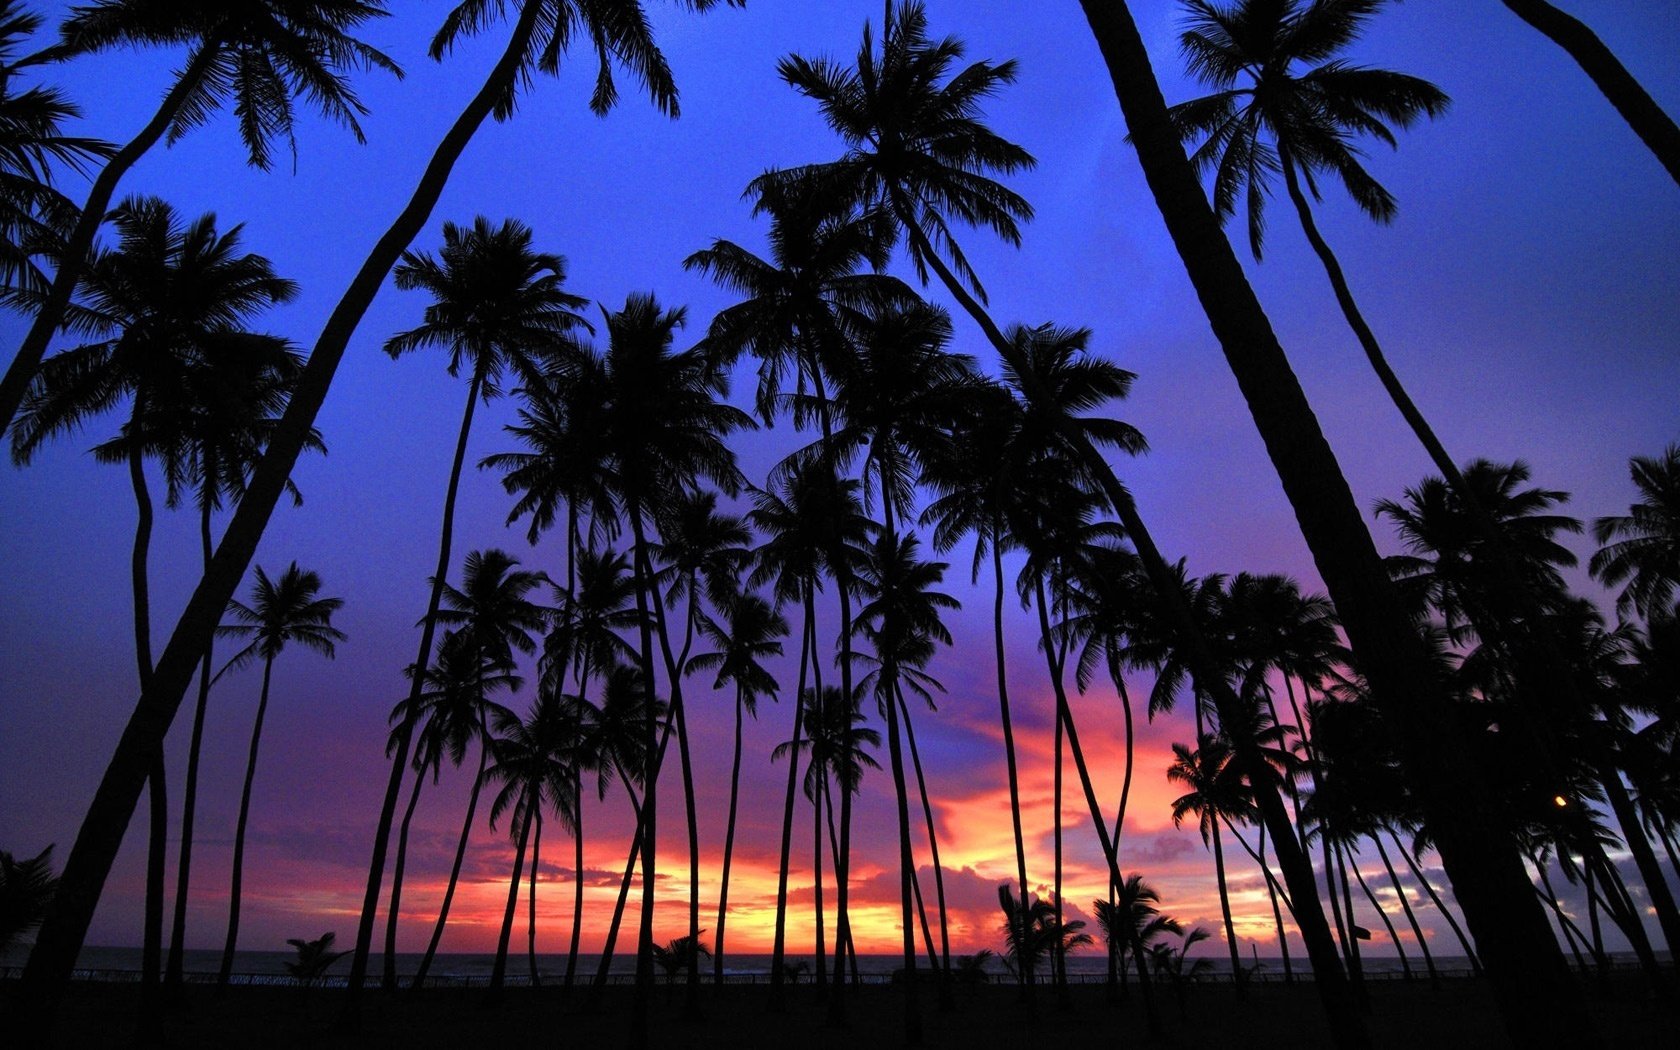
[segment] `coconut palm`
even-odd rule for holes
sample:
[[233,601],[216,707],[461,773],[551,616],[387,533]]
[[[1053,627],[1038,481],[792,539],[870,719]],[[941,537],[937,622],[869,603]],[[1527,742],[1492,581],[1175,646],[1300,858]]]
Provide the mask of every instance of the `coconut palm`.
[[37,86],[19,90],[14,80],[25,69],[51,61],[51,50],[18,57],[15,51],[38,31],[43,19],[16,0],[0,1],[0,300],[26,305],[47,290],[51,281],[34,262],[36,256],[50,256],[59,251],[78,214],[74,203],[54,186],[55,168],[62,166],[83,174],[94,160],[109,158],[115,148],[97,140],[64,134],[61,125],[80,116],[80,109],[57,88]]
[[[1434,674],[1429,653],[1388,580],[1366,524],[1287,359],[1198,182],[1167,111],[1130,7],[1124,2],[1080,2],[1103,57],[1147,181],[1269,453],[1354,650],[1396,737],[1422,810],[1435,829],[1460,900],[1495,947],[1487,960],[1505,1018],[1517,1042],[1538,1042],[1587,1033],[1569,992],[1567,968],[1505,825],[1487,778],[1466,742],[1437,731],[1451,720],[1448,697]],[[1279,855],[1336,1040],[1352,1045],[1366,1039],[1365,1026],[1342,979],[1332,939],[1314,902],[1311,874]],[[1270,815],[1266,820],[1278,851],[1288,850]]]
[[729,887],[738,808],[740,771],[743,740],[743,714],[756,719],[757,700],[762,697],[777,698],[778,683],[760,661],[783,654],[782,637],[788,633],[788,623],[774,604],[751,592],[740,594],[721,605],[722,622],[708,615],[700,620],[701,633],[717,649],[696,655],[689,664],[695,671],[715,671],[714,691],[733,684],[735,694],[734,735],[730,796],[720,880],[715,950],[712,954],[714,983],[722,985]]
[[1667,609],[1680,583],[1680,444],[1668,446],[1659,457],[1634,456],[1630,461],[1630,474],[1640,497],[1625,516],[1605,516],[1594,521],[1593,537],[1601,546],[1588,563],[1593,576],[1610,587],[1628,581],[1616,601],[1618,613],[1625,615],[1631,608],[1649,621]]
[[1206,847],[1210,843],[1214,853],[1219,897],[1234,975],[1241,976],[1241,964],[1229,902],[1220,832],[1220,824],[1229,818],[1244,819],[1254,809],[1236,763],[1232,762],[1232,747],[1218,738],[1204,735],[1195,749],[1176,743],[1172,746],[1175,759],[1167,771],[1168,780],[1183,784],[1190,790],[1172,801],[1172,813],[1175,826],[1180,825],[1187,816],[1197,816],[1199,832]]
[[295,158],[294,100],[301,95],[330,119],[349,128],[359,143],[365,141],[356,118],[367,111],[344,79],[351,70],[379,68],[401,77],[401,70],[381,52],[349,35],[362,23],[388,14],[379,0],[102,0],[73,9],[62,27],[58,55],[69,56],[126,47],[190,46],[186,62],[156,113],[131,141],[114,153],[100,171],[57,257],[57,270],[26,338],[0,385],[0,431],[10,425],[50,341],[62,325],[119,181],[166,133],[171,144],[232,101],[251,165],[267,171],[271,164],[271,140],[285,138]]
[[553,809],[569,829],[572,823],[570,808],[573,795],[568,786],[572,776],[566,761],[568,754],[566,720],[557,697],[550,695],[540,700],[525,718],[503,716],[497,726],[492,749],[497,761],[485,771],[485,779],[502,783],[491,805],[490,825],[493,830],[503,815],[510,816],[510,833],[515,841],[515,858],[487,997],[493,1002],[501,997],[519,885],[528,841],[544,809]]
[[1680,126],[1659,106],[1613,53],[1586,24],[1545,0],[1503,0],[1506,7],[1568,53],[1579,65],[1675,180],[1680,184]]
[[[1138,973],[1140,986],[1143,990],[1146,1010],[1152,1030],[1159,1026],[1151,990],[1150,967],[1146,961],[1160,937],[1182,934],[1181,923],[1159,911],[1160,895],[1155,888],[1142,880],[1141,874],[1131,873],[1112,890],[1114,899],[1093,901],[1093,910],[1110,953],[1123,959],[1130,958]],[[1126,970],[1122,965],[1121,976],[1123,981]]]
[[[667,112],[676,110],[675,89],[638,0],[581,5],[568,0],[523,0],[507,45],[487,78],[445,134],[408,201],[365,260],[321,330],[289,407],[219,547],[211,572],[200,581],[162,655],[154,688],[141,694],[128,734],[119,744],[83,823],[82,850],[72,850],[64,874],[74,904],[59,908],[45,926],[28,966],[33,985],[61,988],[71,969],[154,753],[175,714],[204,642],[247,568],[351,339],[386,275],[428,219],[454,167],[476,130],[493,112],[502,121],[512,116],[517,90],[533,71],[557,71],[567,46],[581,33],[597,43],[603,66],[615,60],[632,71]],[[390,819],[377,829],[346,1003],[347,1020],[356,1020],[382,880]],[[440,59],[460,38],[487,29],[497,20],[480,0],[467,0],[449,17],[430,50]],[[617,99],[609,76],[602,76],[592,102],[603,111]],[[46,1019],[56,1003],[57,992],[31,1001],[34,1017]],[[710,8],[716,0],[683,0],[690,9]]]
[[222,673],[262,660],[263,680],[253,727],[236,828],[230,890],[228,928],[218,975],[218,983],[225,986],[230,978],[238,938],[242,889],[244,850],[253,784],[275,660],[291,644],[296,644],[332,659],[336,643],[344,640],[345,634],[331,626],[332,615],[343,606],[343,599],[318,597],[322,582],[316,573],[300,569],[295,560],[274,580],[259,566],[256,570],[249,605],[234,600],[228,610],[236,622],[218,627],[218,636],[250,639],[229,661]]
[[[215,409],[192,401],[215,393],[205,381],[212,358],[260,354],[263,362],[275,366],[285,353],[275,339],[251,336],[243,326],[260,311],[295,297],[296,285],[275,275],[267,258],[240,251],[240,227],[218,234],[213,214],[183,225],[170,205],[151,197],[127,200],[113,215],[119,243],[92,259],[84,288],[89,310],[84,324],[100,339],[54,355],[36,375],[12,435],[14,461],[25,464],[45,440],[129,401],[129,417],[118,436],[94,449],[98,459],[127,465],[138,513],[131,566],[136,652],[142,690],[149,686],[153,673],[148,568],[153,506],[143,463],[148,456],[162,458],[172,497],[200,466],[193,458],[195,424]],[[165,805],[161,750],[155,750],[148,764],[152,790],[144,964],[148,990],[161,971]]]
[[[547,624],[550,611],[534,604],[526,596],[547,580],[541,573],[517,569],[517,562],[501,550],[470,551],[463,563],[461,590],[444,583],[441,594],[444,607],[435,611],[438,623],[454,629],[449,636],[463,652],[455,659],[464,660],[466,672],[482,679],[468,693],[451,697],[450,703],[467,705],[454,716],[476,722],[480,751],[479,772],[475,776],[451,874],[429,944],[416,972],[415,987],[422,986],[441,941],[449,913],[493,743],[490,724],[500,712],[488,699],[493,684],[507,680],[517,652],[531,654],[538,648],[532,634]],[[395,985],[394,951],[386,952],[387,985]],[[519,688],[518,678],[506,682],[511,691]]]

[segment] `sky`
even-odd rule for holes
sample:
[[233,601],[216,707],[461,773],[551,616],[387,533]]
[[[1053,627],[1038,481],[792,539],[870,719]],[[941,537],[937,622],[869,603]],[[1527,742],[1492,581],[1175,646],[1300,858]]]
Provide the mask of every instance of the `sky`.
[[[1624,512],[1634,496],[1625,463],[1680,439],[1680,190],[1565,55],[1496,3],[1413,2],[1385,9],[1349,58],[1429,78],[1454,98],[1448,114],[1371,150],[1370,169],[1400,200],[1396,222],[1377,228],[1333,190],[1316,213],[1393,365],[1455,458],[1525,459],[1539,485],[1569,491],[1578,517]],[[986,105],[988,123],[1038,157],[1037,168],[1008,180],[1037,210],[1018,251],[976,231],[961,238],[1001,321],[1090,326],[1093,351],[1138,374],[1130,399],[1114,410],[1148,436],[1151,452],[1118,465],[1162,549],[1195,572],[1285,572],[1320,590],[1286,500],[1141,178],[1109,81],[1078,5],[931,2],[930,29],[965,40],[969,59],[1017,59],[1020,79]],[[452,445],[467,390],[435,354],[388,359],[383,340],[418,323],[426,300],[386,285],[359,328],[317,423],[330,451],[299,462],[303,506],[278,509],[254,561],[274,574],[295,559],[345,601],[337,659],[290,651],[278,662],[253,803],[241,946],[277,950],[289,936],[352,935],[385,776],[384,723],[415,653]],[[667,120],[625,83],[624,101],[604,120],[586,110],[594,67],[581,57],[522,96],[515,120],[479,131],[415,247],[435,249],[443,222],[516,217],[533,228],[537,247],[568,258],[568,288],[614,310],[638,290],[688,308],[687,341],[732,299],[680,261],[720,236],[762,252],[764,228],[740,193],[764,169],[831,159],[841,150],[812,104],[778,81],[775,62],[790,51],[852,61],[875,0],[753,2],[700,16],[654,2],[654,26],[681,90],[682,118]],[[55,842],[61,864],[136,695],[126,566],[135,513],[125,475],[86,454],[119,425],[113,415],[46,447],[27,468],[0,467],[0,542],[9,584],[0,595],[0,848],[25,856]],[[496,56],[505,26],[433,64],[424,48],[446,6],[407,4],[360,34],[404,66],[407,79],[358,75],[367,144],[311,115],[299,121],[297,163],[266,174],[247,168],[228,113],[139,163],[119,192],[162,195],[187,217],[210,211],[302,288],[297,300],[261,323],[307,347],[368,249],[402,204],[436,142]],[[968,585],[968,549],[956,550],[946,586],[965,606],[948,619],[956,642],[931,665],[949,691],[914,723],[931,786],[957,952],[1000,946],[995,888],[1014,872],[991,652],[989,587]],[[1265,263],[1241,256],[1362,508],[1415,484],[1431,469],[1366,365],[1285,202],[1274,201]],[[1210,860],[1193,828],[1171,824],[1170,744],[1194,737],[1185,710],[1138,728],[1136,781],[1120,862],[1158,887],[1168,913],[1215,930],[1220,916]],[[219,947],[224,929],[232,834],[259,674],[225,677],[210,701],[187,946]],[[793,715],[784,697],[750,724],[729,926],[731,951],[769,951],[784,767],[767,762]],[[1029,614],[1011,609],[1009,654],[1032,882],[1051,881],[1051,697]],[[40,73],[82,104],[81,132],[123,142],[150,116],[183,54],[150,50],[84,57]],[[896,858],[890,777],[877,773],[863,787],[854,860],[854,923],[860,952],[898,948]],[[1659,4],[1575,0],[1567,6],[1594,27],[1670,114],[1680,112],[1680,25]],[[451,772],[421,794],[399,949],[423,948],[461,823],[469,773]],[[730,704],[691,686],[702,844],[703,926],[713,925],[728,783]],[[513,857],[505,829],[476,828],[444,951],[492,949]],[[499,545],[530,567],[562,573],[557,537],[529,546],[496,476],[470,469],[463,480],[454,555]],[[629,803],[617,791],[585,812],[586,951],[601,939],[629,839]],[[152,552],[153,622],[160,647],[197,578],[196,517],[160,511]],[[145,833],[142,802],[88,935],[90,946],[139,943]],[[661,792],[659,938],[685,933],[686,851],[676,777]],[[1112,689],[1073,700],[1101,798],[1116,800],[1124,745]],[[564,950],[573,880],[569,842],[543,840],[538,948]],[[1103,889],[1102,864],[1069,768],[1067,898],[1076,918]],[[1169,102],[1197,96],[1177,54],[1177,4],[1132,3]],[[1256,868],[1232,859],[1232,902],[1245,952],[1276,953],[1268,903]],[[754,482],[802,438],[786,423],[738,442],[742,468]],[[467,459],[511,450],[512,401],[480,408]],[[795,855],[790,944],[810,945],[811,863]],[[169,737],[170,803],[178,815],[190,700]],[[955,348],[991,361],[980,335],[958,315]],[[23,319],[3,316],[0,345],[21,339]],[[750,362],[736,379],[734,401],[751,404]],[[1399,549],[1381,521],[1371,521],[1380,548]],[[68,4],[35,4],[56,22]],[[1432,943],[1449,937],[1423,912]]]

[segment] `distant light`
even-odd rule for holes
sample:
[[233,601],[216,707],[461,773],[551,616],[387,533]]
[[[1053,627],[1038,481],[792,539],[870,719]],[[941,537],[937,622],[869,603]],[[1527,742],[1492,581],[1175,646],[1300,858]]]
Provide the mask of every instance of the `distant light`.
[[1554,796],[1553,803],[1559,808],[1567,808],[1569,803],[1567,798],[1560,794]]

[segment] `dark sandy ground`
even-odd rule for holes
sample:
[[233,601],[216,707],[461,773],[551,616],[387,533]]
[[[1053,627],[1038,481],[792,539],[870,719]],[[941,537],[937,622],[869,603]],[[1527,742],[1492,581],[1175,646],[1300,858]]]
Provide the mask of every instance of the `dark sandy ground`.
[[[163,1019],[163,1045],[178,1048],[589,1048],[627,1046],[632,989],[609,988],[595,1010],[588,1010],[585,992],[510,989],[500,1006],[487,1007],[482,989],[438,989],[415,996],[367,992],[361,1026],[352,1034],[338,1028],[342,990],[241,987],[219,996],[213,988],[191,987]],[[1313,986],[1273,983],[1251,987],[1242,1001],[1231,986],[1197,986],[1188,992],[1182,1009],[1169,990],[1158,994],[1165,1035],[1150,1040],[1136,987],[1124,1002],[1114,1003],[1101,985],[1073,987],[1066,1005],[1041,988],[1035,1012],[1022,1009],[1012,986],[957,988],[951,1009],[941,1010],[931,987],[924,992],[925,1046],[932,1048],[1010,1047],[1019,1050],[1059,1050],[1063,1047],[1301,1048],[1330,1045]],[[649,1046],[659,1050],[772,1047],[781,1050],[883,1050],[904,1045],[903,990],[885,985],[857,989],[851,1002],[849,1027],[827,1028],[822,1001],[809,985],[791,990],[786,1013],[770,1014],[766,987],[702,988],[703,1018],[685,1018],[682,988],[656,990],[649,1018]],[[1434,990],[1425,982],[1372,982],[1370,1025],[1376,1047],[1434,1050],[1510,1046],[1484,985],[1455,979]],[[1610,989],[1582,995],[1603,1047],[1618,1050],[1680,1047],[1680,1010],[1649,997],[1638,982],[1620,978]],[[138,990],[134,985],[73,984],[58,1016],[53,1045],[72,1049],[134,1046]],[[0,1046],[40,1045],[12,1037],[19,986],[0,985]]]

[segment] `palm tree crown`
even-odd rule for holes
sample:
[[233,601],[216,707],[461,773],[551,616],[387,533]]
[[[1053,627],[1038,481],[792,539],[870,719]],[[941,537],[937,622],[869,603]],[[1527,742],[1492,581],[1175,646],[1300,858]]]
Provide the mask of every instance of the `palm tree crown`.
[[255,659],[272,660],[289,644],[295,643],[330,658],[335,655],[335,642],[343,641],[346,635],[331,626],[331,616],[344,604],[342,599],[317,597],[322,582],[316,573],[300,569],[294,560],[276,581],[269,577],[261,566],[256,567],[251,606],[235,600],[229,603],[229,611],[239,623],[218,627],[218,636],[249,638],[249,644],[229,660],[227,668],[238,668]]
[[1680,445],[1670,445],[1660,457],[1635,456],[1630,462],[1630,472],[1641,497],[1626,516],[1605,516],[1594,522],[1593,535],[1602,548],[1594,553],[1588,565],[1595,577],[1610,585],[1628,582],[1618,598],[1618,611],[1624,612],[1631,607],[1649,619],[1665,611],[1680,582]]

